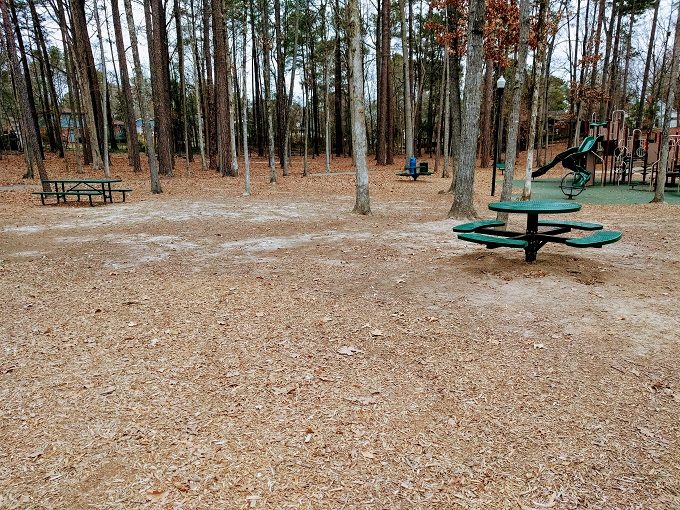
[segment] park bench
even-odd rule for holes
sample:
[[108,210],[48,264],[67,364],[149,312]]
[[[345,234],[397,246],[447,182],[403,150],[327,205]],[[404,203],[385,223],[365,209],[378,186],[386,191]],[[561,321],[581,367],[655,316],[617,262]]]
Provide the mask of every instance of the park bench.
[[524,248],[528,247],[528,242],[525,240],[506,237],[500,237],[492,235],[477,233],[471,232],[473,233],[462,233],[458,235],[459,239],[475,243],[487,245],[485,246],[491,249],[501,247]]
[[87,196],[89,200],[90,206],[94,206],[92,199],[93,196],[101,196],[102,192],[98,190],[72,190],[70,191],[45,191],[33,192],[32,194],[36,195],[40,195],[42,205],[45,205],[45,197],[50,196],[56,196],[58,204],[62,199],[65,203],[66,201],[65,195],[77,196],[77,201],[80,202],[80,196]]
[[107,190],[107,192],[116,193],[121,193],[122,195],[122,201],[125,202],[126,200],[126,193],[129,193],[133,191],[131,188],[112,188],[111,190]]
[[505,222],[499,220],[493,219],[487,219],[485,220],[480,220],[459,225],[453,227],[453,232],[460,232],[464,233],[473,232],[478,229],[484,227],[497,227],[504,226]]
[[120,178],[66,178],[64,179],[51,179],[42,181],[43,186],[47,186],[49,190],[32,193],[40,196],[42,204],[45,205],[45,198],[49,196],[56,196],[58,205],[62,201],[67,203],[67,196],[76,196],[79,202],[81,196],[87,196],[89,200],[90,206],[94,205],[92,198],[94,196],[102,196],[104,203],[108,202],[113,202],[113,193],[121,193],[123,202],[126,200],[126,194],[134,191],[129,188],[112,188],[111,184],[123,182]]
[[429,167],[427,162],[421,162],[420,165],[413,167],[408,166],[408,165],[404,167],[404,171],[400,172],[395,175],[399,176],[406,177],[411,177],[415,181],[420,176],[434,175],[432,174],[434,173],[429,171]]
[[[504,222],[494,219],[484,219],[458,225],[452,228],[461,240],[485,245],[489,249],[502,247],[519,248],[525,250],[525,261],[534,263],[538,251],[548,243],[557,243],[579,248],[594,247],[599,248],[606,244],[613,243],[621,239],[621,232],[604,230],[602,225],[586,221],[554,219],[539,219],[539,214],[557,214],[575,212],[581,209],[580,203],[561,201],[518,201],[516,202],[495,202],[489,204],[489,209],[498,212],[527,214],[526,228],[522,231],[497,230],[496,227],[504,226]],[[583,237],[567,237],[563,235],[573,230],[591,231],[591,234]]]
[[566,245],[579,248],[590,247],[601,247],[606,244],[614,243],[621,239],[622,235],[621,232],[616,231],[600,230],[588,236],[577,238],[570,238],[565,241]]
[[600,224],[581,221],[569,220],[538,220],[538,226],[546,226],[561,227],[589,231],[600,230],[604,227]]

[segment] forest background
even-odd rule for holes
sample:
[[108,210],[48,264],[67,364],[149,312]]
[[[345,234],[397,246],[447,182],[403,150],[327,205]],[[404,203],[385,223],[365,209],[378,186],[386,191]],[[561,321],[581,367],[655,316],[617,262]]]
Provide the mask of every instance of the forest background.
[[[492,158],[497,79],[505,77],[508,91],[500,109],[501,139],[508,156],[504,199],[511,189],[516,149],[528,149],[527,167],[545,162],[548,145],[558,138],[576,146],[591,120],[606,120],[614,110],[625,110],[629,124],[646,132],[671,123],[670,112],[679,108],[672,85],[678,81],[674,42],[678,5],[663,0],[540,0],[404,1],[351,2],[306,0],[281,1],[147,0],[143,2],[100,0],[1,0],[4,50],[0,56],[0,119],[3,147],[11,146],[12,131],[27,145],[27,178],[48,150],[61,156],[70,148],[82,164],[109,175],[109,151],[127,150],[129,165],[141,172],[140,152],[148,157],[152,191],[161,192],[159,176],[188,171],[193,158],[224,176],[237,176],[244,146],[269,160],[271,183],[277,180],[277,165],[288,176],[291,154],[304,154],[303,172],[306,176],[308,158],[325,157],[326,171],[330,171],[333,157],[354,155],[351,84],[355,74],[364,106],[359,124],[365,126],[367,147],[379,165],[395,164],[395,157],[434,156],[434,171],[450,178],[459,213],[469,213],[476,154],[487,168]],[[361,67],[352,73],[350,42],[354,26],[359,26]]]

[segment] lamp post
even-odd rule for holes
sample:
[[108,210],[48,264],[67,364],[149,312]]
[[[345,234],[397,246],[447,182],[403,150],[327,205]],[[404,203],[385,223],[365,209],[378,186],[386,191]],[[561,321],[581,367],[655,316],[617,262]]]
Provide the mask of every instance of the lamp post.
[[492,171],[491,197],[495,195],[496,179],[497,166],[499,157],[499,145],[500,147],[499,133],[500,119],[502,115],[502,102],[503,94],[506,83],[505,78],[501,75],[497,81],[496,86],[496,94],[497,98],[496,103],[496,110],[494,132],[493,170]]

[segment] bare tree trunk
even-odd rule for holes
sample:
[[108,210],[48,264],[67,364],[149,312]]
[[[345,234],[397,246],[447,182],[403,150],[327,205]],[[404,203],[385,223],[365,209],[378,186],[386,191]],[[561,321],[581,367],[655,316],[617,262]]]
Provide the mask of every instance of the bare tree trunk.
[[6,39],[5,40],[9,57],[11,69],[14,80],[21,118],[22,125],[24,126],[25,139],[24,150],[26,152],[27,172],[33,174],[32,169],[33,165],[37,166],[39,175],[42,182],[43,191],[50,191],[49,184],[44,182],[48,179],[44,163],[39,150],[37,137],[34,129],[31,128],[32,122],[26,82],[21,72],[19,61],[16,51],[15,42],[12,36],[12,26],[8,9],[6,4],[6,0],[0,0],[0,9],[2,12],[4,30]]
[[39,47],[41,52],[46,75],[47,85],[53,108],[51,110],[51,121],[56,135],[55,139],[56,145],[56,149],[60,158],[64,158],[64,148],[61,136],[59,100],[58,100],[55,88],[53,68],[49,59],[49,54],[45,42],[42,25],[36,11],[34,0],[30,0],[29,4]]
[[180,109],[182,113],[183,134],[184,138],[185,166],[186,175],[190,176],[190,168],[189,163],[190,159],[189,134],[188,117],[186,95],[185,69],[184,52],[184,44],[182,31],[180,3],[179,0],[174,0],[174,11],[176,26],[176,31],[179,75],[180,79],[179,90]]
[[344,139],[343,128],[342,105],[342,79],[341,58],[340,35],[341,28],[340,15],[340,7],[339,0],[335,0],[335,6],[334,17],[335,21],[334,25],[335,31],[335,44],[334,48],[335,62],[334,100],[335,139],[335,150],[336,156],[341,157],[344,153]]
[[94,64],[84,8],[84,0],[71,0],[71,11],[74,36],[74,61],[80,80],[82,91],[82,105],[85,111],[86,119],[89,132],[90,145],[93,170],[103,169],[102,152],[103,145],[102,141],[103,135],[101,131],[105,123],[101,110],[102,103]]
[[361,27],[361,21],[358,0],[348,0],[348,17],[347,30],[349,42],[350,72],[350,85],[349,89],[351,106],[352,138],[353,157],[356,165],[356,200],[353,212],[364,215],[370,214],[369,181],[366,153],[367,149],[363,84],[363,65]]
[[[520,115],[521,99],[525,78],[530,24],[531,0],[520,0],[520,31],[515,76],[513,82],[513,89],[512,104],[508,124],[505,167],[503,184],[500,201],[509,201],[512,197],[512,188],[517,152],[517,144]],[[507,213],[499,213],[498,217],[507,219]]]
[[[435,139],[435,159],[433,172],[436,174],[438,173],[442,152],[442,122],[448,122],[448,110],[448,101],[444,101],[448,94],[448,50],[445,46],[443,49],[443,62],[441,79],[439,93],[439,104],[436,116]],[[448,163],[448,157],[445,160],[444,170],[447,170],[446,164]],[[442,177],[449,177],[444,175],[442,171]],[[448,147],[448,141],[444,143]]]
[[[100,55],[102,70],[102,74],[104,93],[102,99],[102,104],[103,118],[107,119],[107,105],[108,83],[104,51],[103,39],[101,29],[101,24],[99,20],[99,14],[97,0],[94,0],[94,6],[95,20],[97,27],[97,35],[99,43]],[[104,174],[108,179],[111,175],[110,173],[109,160],[108,129],[108,122],[103,122],[103,160]]]
[[678,15],[676,21],[673,49],[670,60],[671,64],[669,72],[669,85],[664,116],[661,140],[661,151],[656,180],[655,196],[651,202],[660,203],[665,201],[665,185],[668,161],[669,159],[669,130],[671,117],[671,113],[676,103],[675,99],[680,78],[680,15]]
[[288,147],[291,127],[290,122],[291,117],[290,112],[292,103],[294,86],[297,63],[298,37],[298,31],[299,15],[296,15],[294,33],[294,42],[292,54],[291,77],[288,95],[285,105],[284,117],[286,121],[284,128],[283,139],[283,175],[286,176],[289,174],[289,152]]
[[380,42],[378,106],[379,110],[379,118],[377,128],[377,141],[376,154],[378,165],[387,165],[387,147],[389,138],[389,134],[387,130],[388,124],[388,119],[391,114],[389,89],[388,88],[391,58],[391,49],[390,44],[391,40],[390,25],[390,8],[391,4],[390,0],[381,0],[380,23]]
[[532,100],[531,104],[530,127],[528,139],[527,156],[525,176],[522,199],[528,201],[531,197],[532,171],[534,158],[534,154],[537,126],[538,109],[541,87],[541,79],[544,61],[546,41],[544,31],[548,5],[548,0],[540,0],[536,33],[537,45],[534,62],[534,87]]
[[238,176],[239,169],[238,164],[236,142],[237,135],[235,121],[235,107],[236,97],[233,76],[233,68],[229,44],[229,37],[225,29],[225,45],[226,67],[226,77],[229,123],[230,163],[229,175],[234,177]]
[[[173,138],[171,115],[171,103],[169,87],[168,46],[165,6],[163,0],[144,0],[147,24],[147,39],[150,49],[151,84],[152,84],[154,107],[154,123],[157,136],[157,147],[160,172],[169,176],[173,174],[174,161]],[[152,35],[148,35],[149,29]]]
[[644,107],[646,100],[647,87],[649,74],[654,48],[654,44],[657,25],[660,0],[655,0],[654,5],[654,11],[651,29],[649,39],[648,48],[642,80],[638,109],[636,117],[636,127],[641,128],[643,125],[643,119],[645,112]]
[[484,83],[484,92],[482,104],[481,125],[481,139],[479,144],[480,162],[482,168],[486,168],[490,166],[490,154],[492,145],[491,140],[492,110],[494,90],[493,77],[494,76],[493,61],[488,59],[485,66]]
[[128,71],[119,12],[118,0],[111,0],[114,31],[116,42],[116,47],[118,56],[126,115],[127,142],[128,162],[133,167],[135,172],[141,172],[141,165],[136,128],[136,119],[132,93]]
[[461,135],[461,144],[457,157],[457,166],[454,178],[455,182],[453,191],[454,197],[452,206],[449,212],[449,217],[476,217],[473,200],[474,196],[474,183],[476,152],[479,130],[478,122],[481,104],[481,87],[483,67],[483,45],[484,19],[486,7],[485,0],[471,0],[469,14],[468,44],[466,52],[466,68]]
[[276,180],[275,155],[275,147],[273,117],[273,106],[271,102],[271,55],[272,43],[269,31],[269,23],[267,7],[267,0],[261,1],[262,23],[262,34],[261,41],[263,54],[265,97],[265,104],[267,119],[268,142],[269,150],[270,183],[275,184]]
[[[41,159],[44,159],[44,150],[40,133],[37,112],[35,104],[32,82],[28,66],[23,40],[18,21],[14,0],[10,0],[9,5],[17,43],[19,50],[18,58],[23,68],[24,75],[24,81],[26,88],[29,107],[30,117],[32,121],[31,125],[26,125],[26,129],[31,129],[35,132],[35,136],[38,146],[38,153]],[[30,178],[33,178],[31,173]],[[32,173],[32,166],[30,170]]]
[[401,21],[401,33],[403,56],[404,97],[405,138],[405,153],[406,161],[409,161],[414,154],[413,140],[414,136],[411,89],[410,54],[409,42],[407,35],[407,27],[404,0],[399,0],[400,15]]
[[242,54],[242,64],[241,68],[242,78],[242,102],[243,106],[242,123],[243,150],[245,179],[245,189],[244,194],[248,196],[251,195],[251,181],[248,138],[248,120],[247,73],[247,11],[244,11],[244,18],[242,39],[243,43]]
[[201,167],[204,172],[208,167],[206,156],[204,137],[205,124],[203,114],[203,100],[201,94],[201,85],[200,58],[198,54],[198,47],[196,37],[195,14],[193,0],[190,0],[191,22],[191,39],[193,59],[194,91],[198,120],[198,135],[199,147],[201,158]]
[[136,29],[134,22],[131,0],[124,0],[128,29],[133,56],[133,61],[135,73],[135,89],[140,112],[140,116],[142,120],[142,127],[145,139],[146,149],[150,175],[150,185],[152,193],[157,194],[162,192],[156,154],[153,134],[150,125],[150,119],[147,114],[148,110],[144,90],[144,84],[136,34]]
[[448,48],[445,47],[444,68],[443,80],[446,80],[442,84],[442,91],[444,104],[442,113],[444,125],[443,154],[443,161],[442,178],[449,178],[450,176],[449,170],[450,148],[450,131],[451,125],[450,102],[451,91],[450,72],[450,58],[448,52]]

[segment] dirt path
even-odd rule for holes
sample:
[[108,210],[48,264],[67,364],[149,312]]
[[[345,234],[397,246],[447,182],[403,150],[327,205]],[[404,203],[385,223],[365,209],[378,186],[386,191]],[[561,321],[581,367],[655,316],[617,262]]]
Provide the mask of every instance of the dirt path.
[[[527,265],[518,250],[488,250],[456,240],[450,230],[455,221],[446,219],[450,196],[437,194],[447,183],[435,177],[413,183],[396,179],[392,169],[371,171],[372,217],[354,216],[352,175],[285,178],[273,190],[266,184],[264,162],[256,162],[254,197],[241,197],[242,181],[195,172],[196,177],[164,179],[165,194],[152,197],[145,182],[122,167],[121,157],[114,171],[136,190],[127,204],[43,207],[21,185],[20,160],[0,160],[0,275],[3,297],[0,307],[0,508],[535,508],[676,508],[680,506],[680,412],[678,287],[680,262],[677,207],[587,206],[576,217],[602,222],[625,233],[622,241],[599,250],[549,246],[540,251],[537,264]],[[484,215],[488,177],[480,172],[478,210]],[[338,171],[349,171],[348,161],[338,163]]]

